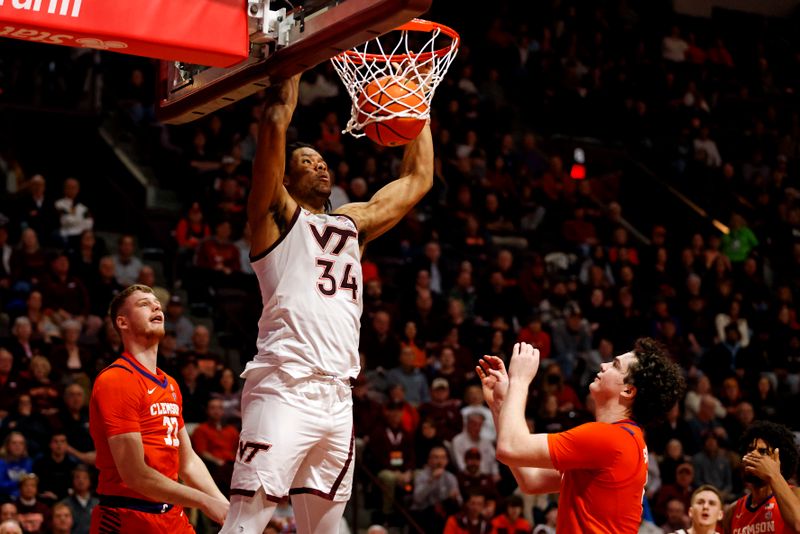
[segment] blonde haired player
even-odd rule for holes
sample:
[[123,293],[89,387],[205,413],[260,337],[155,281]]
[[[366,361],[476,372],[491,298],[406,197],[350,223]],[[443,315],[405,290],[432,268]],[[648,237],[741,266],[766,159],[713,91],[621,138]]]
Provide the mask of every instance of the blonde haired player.
[[338,533],[340,520],[351,493],[354,448],[350,381],[360,371],[358,347],[362,300],[361,254],[366,243],[394,227],[431,188],[433,176],[433,147],[428,125],[405,149],[400,177],[380,189],[368,202],[346,204],[330,214],[324,212],[331,192],[331,177],[323,157],[309,145],[286,147],[286,133],[297,103],[299,75],[272,87],[262,116],[247,218],[252,229],[251,263],[259,281],[263,305],[257,342],[258,352],[243,373],[245,380],[242,397],[243,426],[231,485],[231,509],[221,533],[262,533],[280,498],[290,494],[299,533]]
[[702,485],[693,492],[690,499],[690,506],[688,512],[691,522],[691,527],[687,530],[681,529],[671,534],[714,534],[717,530],[717,524],[723,519],[723,507],[721,494],[718,489],[711,485]]
[[[94,383],[90,405],[90,432],[96,447],[96,466],[99,471],[97,491],[100,503],[92,511],[90,534],[146,534],[155,533],[188,534],[194,532],[183,510],[183,506],[201,509],[208,517],[219,523],[223,522],[229,504],[213,481],[204,463],[193,450],[182,417],[182,400],[176,381],[158,368],[156,364],[159,341],[165,336],[164,317],[160,303],[149,286],[132,285],[115,296],[110,305],[109,313],[115,328],[121,337],[124,350],[123,354],[99,374]],[[186,485],[177,481],[179,475]]]

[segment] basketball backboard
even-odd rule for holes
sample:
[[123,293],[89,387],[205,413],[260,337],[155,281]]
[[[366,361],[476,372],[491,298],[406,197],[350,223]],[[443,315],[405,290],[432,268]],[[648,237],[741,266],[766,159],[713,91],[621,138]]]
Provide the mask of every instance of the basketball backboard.
[[248,0],[247,5],[250,52],[248,59],[229,68],[208,67],[177,62],[162,61],[158,91],[158,114],[161,121],[171,124],[188,123],[270,86],[270,80],[288,77],[308,69],[342,52],[392,30],[428,10],[432,0],[313,0],[291,10],[277,9],[267,0]]

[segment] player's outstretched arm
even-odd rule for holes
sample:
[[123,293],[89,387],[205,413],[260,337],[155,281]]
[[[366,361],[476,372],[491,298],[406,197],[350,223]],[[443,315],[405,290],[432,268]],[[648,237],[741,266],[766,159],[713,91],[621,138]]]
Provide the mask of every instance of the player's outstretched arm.
[[227,511],[228,502],[223,498],[221,503],[218,498],[172,480],[147,465],[144,460],[144,450],[140,433],[136,432],[114,435],[108,439],[109,447],[117,469],[124,483],[130,488],[157,501],[200,509],[213,520],[221,523]]
[[424,196],[431,189],[433,182],[434,160],[432,139],[429,125],[426,125],[418,137],[406,146],[399,178],[384,186],[367,203],[352,203],[341,207],[335,212],[351,216],[357,225],[361,242],[365,243],[385,233],[398,223]]
[[517,343],[514,347],[509,369],[509,382],[507,394],[500,410],[497,427],[497,459],[510,467],[528,467],[553,468],[546,434],[530,434],[524,415],[529,386],[536,374],[539,364],[539,351],[526,343]]
[[254,162],[252,184],[248,199],[247,212],[252,233],[251,242],[251,254],[260,254],[279,238],[282,221],[289,221],[296,206],[284,187],[286,135],[297,103],[300,76],[299,74],[270,87],[260,123],[258,143]]

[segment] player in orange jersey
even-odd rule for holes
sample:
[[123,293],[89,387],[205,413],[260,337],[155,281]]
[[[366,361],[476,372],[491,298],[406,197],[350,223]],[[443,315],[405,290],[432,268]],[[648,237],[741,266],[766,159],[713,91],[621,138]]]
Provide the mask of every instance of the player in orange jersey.
[[[153,534],[160,533],[181,534],[194,532],[183,510],[184,506],[201,509],[208,517],[221,524],[228,510],[228,502],[215,485],[205,465],[193,450],[182,417],[182,398],[175,380],[156,367],[158,343],[164,336],[164,313],[151,288],[141,285],[133,285],[122,291],[111,302],[109,314],[121,337],[125,353],[98,375],[94,385],[90,405],[90,431],[96,447],[96,466],[99,470],[98,491],[100,503],[92,512],[91,534]],[[179,475],[186,485],[176,482]]]
[[539,368],[539,351],[526,343],[515,345],[507,374],[501,358],[485,355],[477,369],[482,380],[485,396],[496,420],[498,432],[497,458],[510,467],[522,490],[527,493],[560,493],[557,531],[590,534],[633,534],[638,532],[642,514],[642,504],[647,473],[648,453],[641,428],[668,411],[678,399],[684,386],[682,371],[667,358],[662,346],[653,340],[644,338],[637,341],[633,350],[603,364],[590,388],[596,407],[596,420],[557,434],[530,434],[524,415],[528,389]]
[[726,510],[723,520],[723,530],[726,534],[785,533],[800,533],[800,489],[789,485],[787,480],[796,473],[798,465],[798,451],[792,431],[785,426],[766,421],[756,421],[747,429],[741,439],[742,465],[744,469],[744,483],[750,493],[742,497]]

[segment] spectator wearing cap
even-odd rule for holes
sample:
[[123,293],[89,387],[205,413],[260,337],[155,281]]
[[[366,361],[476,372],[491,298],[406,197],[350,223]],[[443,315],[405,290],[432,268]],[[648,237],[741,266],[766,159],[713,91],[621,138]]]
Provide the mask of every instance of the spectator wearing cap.
[[184,306],[183,299],[178,295],[172,295],[167,304],[165,312],[165,331],[174,333],[176,340],[176,348],[181,351],[190,349],[192,342],[192,336],[194,332],[194,326],[190,320],[184,315]]
[[403,413],[403,404],[393,402],[386,406],[384,423],[375,427],[368,440],[369,444],[365,451],[365,461],[372,471],[376,473],[382,485],[382,503],[381,512],[386,516],[391,514],[396,491],[405,489],[412,482],[412,475],[415,464],[413,436],[404,430],[402,425]]
[[506,500],[504,512],[493,519],[492,522],[493,533],[501,534],[527,534],[531,532],[532,526],[522,515],[523,507],[523,503],[522,498],[516,495],[513,495]]
[[496,498],[495,480],[491,475],[481,473],[482,456],[480,450],[476,448],[470,448],[465,452],[463,457],[465,468],[457,473],[457,478],[461,495],[465,499],[473,492],[478,491],[485,495],[491,495]]
[[689,508],[692,493],[695,489],[694,478],[694,468],[691,462],[684,462],[677,467],[675,477],[675,483],[662,485],[656,497],[653,511],[657,524],[662,524],[666,518],[667,503],[675,497],[684,503],[684,510]]
[[465,403],[461,410],[461,414],[465,425],[468,417],[474,413],[478,413],[484,417],[484,423],[481,429],[481,438],[491,442],[496,441],[496,431],[493,418],[490,409],[485,405],[482,388],[477,385],[471,385],[466,388],[464,396]]
[[495,480],[499,480],[499,467],[495,457],[495,448],[491,441],[481,437],[481,430],[485,421],[485,416],[475,411],[467,416],[464,430],[453,438],[452,445],[452,451],[459,471],[464,471],[466,467],[465,455],[467,450],[474,448],[480,452],[481,457],[480,474],[491,475]]
[[422,420],[430,419],[436,427],[440,438],[449,441],[463,429],[463,422],[460,408],[462,403],[457,399],[450,398],[450,389],[447,379],[440,377],[434,379],[431,384],[430,394],[431,400],[421,405],[418,410]]
[[69,507],[72,513],[73,523],[73,534],[89,534],[92,510],[99,504],[99,500],[91,491],[91,481],[89,469],[86,465],[80,464],[72,471],[72,480],[69,497],[59,502]]
[[140,258],[135,255],[136,247],[135,239],[133,235],[126,234],[119,237],[117,253],[112,256],[115,264],[115,276],[120,285],[124,287],[134,284],[138,277],[143,264]]
[[465,376],[463,370],[458,366],[456,354],[454,348],[444,343],[439,350],[438,358],[428,369],[430,383],[437,378],[443,378],[447,380],[450,391],[450,397],[458,399],[463,398],[465,387]]
[[398,384],[402,385],[405,391],[406,400],[414,406],[429,402],[431,397],[428,385],[425,377],[419,368],[414,365],[415,361],[415,354],[413,348],[406,346],[400,349],[399,365],[389,370],[386,374],[386,380],[391,385]]
[[415,518],[420,525],[425,525],[427,530],[431,532],[441,532],[448,516],[458,511],[462,501],[457,478],[451,472],[447,471],[448,453],[444,446],[436,446],[430,450],[426,465],[414,473],[414,488],[410,508]]
[[39,479],[37,475],[30,473],[22,476],[19,481],[19,496],[16,502],[18,510],[18,519],[26,534],[45,534],[49,530],[51,519],[51,511],[50,507],[37,499],[38,493]]

